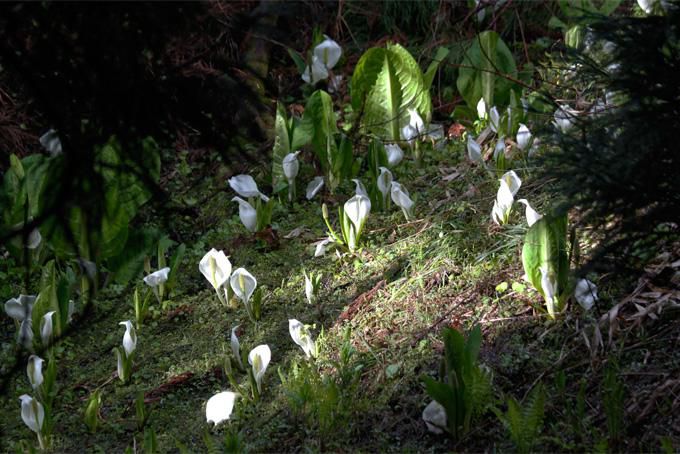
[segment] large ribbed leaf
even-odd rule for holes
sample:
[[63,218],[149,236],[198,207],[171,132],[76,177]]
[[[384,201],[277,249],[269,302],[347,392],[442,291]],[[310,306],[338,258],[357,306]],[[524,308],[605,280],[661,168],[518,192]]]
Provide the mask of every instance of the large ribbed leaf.
[[517,78],[517,69],[511,52],[496,32],[486,31],[479,34],[472,42],[470,46],[465,52],[459,71],[457,82],[457,88],[469,107],[475,108],[480,98],[484,97],[487,106],[500,105],[507,105],[510,89],[516,85],[501,75]]
[[302,121],[294,117],[289,119],[286,114],[283,104],[277,102],[277,107],[275,123],[275,138],[272,156],[272,186],[276,192],[284,187],[286,180],[283,171],[282,163],[286,155],[297,150],[311,141],[313,134],[313,125],[311,121]]
[[375,84],[378,77],[382,69],[386,51],[384,48],[371,48],[362,55],[357,64],[351,80],[351,98],[352,106],[355,111],[359,111],[368,97],[371,90]]
[[362,112],[362,126],[365,131],[372,133],[383,139],[395,141],[400,139],[399,131],[404,122],[408,108],[416,109],[426,122],[430,120],[432,106],[429,91],[425,86],[421,69],[408,51],[398,44],[388,44],[386,48],[371,48],[360,58],[352,78],[352,104],[355,111]]
[[282,164],[284,158],[291,150],[288,123],[285,110],[281,103],[277,103],[277,106],[275,122],[275,135],[272,158],[272,186],[276,191],[277,184],[285,180]]
[[316,90],[309,98],[306,105],[303,122],[307,122],[313,125],[314,131],[312,142],[313,148],[321,165],[325,172],[328,172],[331,163],[329,157],[336,146],[335,143],[334,134],[338,132],[333,106],[332,100],[329,94],[322,90]]
[[522,252],[522,260],[525,272],[529,280],[539,293],[545,297],[541,282],[541,267],[546,267],[550,273],[557,276],[558,292],[560,297],[568,290],[569,270],[569,261],[567,247],[567,216],[553,217],[545,216],[531,226],[527,232]]
[[431,118],[432,105],[429,90],[425,85],[422,71],[416,61],[406,49],[397,44],[388,44],[387,49],[396,58],[392,57],[396,68],[398,78],[400,82],[402,91],[402,98],[401,102],[402,112],[402,121],[407,114],[406,109],[409,108],[416,109],[427,125]]
[[446,58],[450,52],[448,48],[443,47],[439,47],[437,50],[435,55],[427,69],[423,77],[425,89],[429,90],[431,87],[438,69],[440,65]]
[[364,126],[375,131],[383,131],[387,129],[388,137],[395,141],[399,138],[400,124],[400,110],[402,95],[402,88],[396,74],[395,64],[391,62],[390,54],[388,51],[384,56],[380,75],[370,93],[369,101],[366,106],[366,110],[364,118]]

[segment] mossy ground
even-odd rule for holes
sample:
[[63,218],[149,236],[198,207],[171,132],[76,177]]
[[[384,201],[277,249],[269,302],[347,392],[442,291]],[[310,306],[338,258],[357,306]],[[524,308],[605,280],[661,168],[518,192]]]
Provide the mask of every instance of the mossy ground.
[[[421,375],[437,375],[444,345],[441,342],[441,327],[448,326],[466,330],[478,322],[484,332],[480,360],[493,372],[493,399],[488,403],[504,409],[504,395],[521,400],[538,381],[547,387],[545,426],[534,448],[541,451],[593,451],[597,446],[610,449],[654,451],[666,443],[679,448],[677,399],[673,395],[653,396],[659,403],[637,426],[632,412],[648,403],[633,395],[641,388],[648,398],[655,387],[678,374],[677,337],[672,341],[672,329],[678,327],[677,313],[662,317],[643,332],[630,330],[630,338],[615,333],[612,345],[590,351],[583,341],[583,326],[594,326],[595,316],[584,314],[576,304],[560,320],[550,322],[543,312],[540,296],[523,282],[520,254],[525,221],[517,208],[507,227],[493,226],[489,217],[496,189],[495,179],[465,162],[462,143],[451,142],[439,150],[431,150],[421,168],[403,162],[395,171],[395,178],[407,186],[416,203],[415,219],[407,222],[395,206],[389,213],[371,212],[362,252],[339,261],[332,252],[315,259],[313,243],[326,236],[319,200],[277,206],[273,218],[277,241],[253,237],[242,227],[219,165],[210,179],[176,196],[202,201],[196,206],[196,217],[174,219],[174,227],[188,240],[177,283],[164,305],[153,304],[150,317],[139,331],[135,367],[130,385],[122,385],[117,378],[113,348],[122,341],[123,328],[117,322],[134,318],[130,289],[109,285],[99,295],[82,328],[54,348],[58,358],[58,392],[55,402],[54,452],[121,452],[143,442],[136,423],[134,400],[140,391],[152,412],[148,424],[155,431],[161,452],[176,451],[178,445],[193,452],[207,451],[206,437],[219,445],[226,435],[238,432],[242,449],[252,451],[457,451],[514,450],[508,434],[491,410],[475,421],[469,433],[457,441],[428,433],[420,414],[430,400],[422,384]],[[273,351],[260,402],[238,399],[232,420],[212,429],[205,422],[205,402],[215,393],[232,388],[222,372],[223,359],[229,355],[230,329],[239,324],[241,346],[245,350],[266,342]],[[253,323],[247,317],[243,307],[224,308],[198,270],[198,261],[212,247],[224,250],[234,266],[247,268],[265,291],[261,321]],[[23,372],[14,377],[2,401],[2,450],[12,450],[21,438],[33,443],[35,436],[22,424],[17,397],[31,388]],[[607,364],[619,360],[618,376],[625,388],[624,430],[612,440],[603,408],[602,373]],[[319,359],[310,366],[288,335],[288,318],[310,324],[320,347]],[[102,389],[101,428],[90,434],[83,422],[85,400],[97,388]],[[303,270],[323,273],[318,305],[308,305],[304,296]],[[602,314],[622,297],[605,283],[601,285],[598,311]],[[533,187],[530,172],[520,172],[525,184],[522,190],[540,210],[541,194]],[[14,327],[4,320],[3,357],[12,355]],[[327,203],[344,202],[354,185],[347,183]],[[581,382],[585,390],[585,410],[575,411]],[[675,343],[675,350],[659,349],[652,342],[659,339]],[[236,372],[237,380],[247,388],[246,374]],[[294,229],[303,228],[298,236],[285,238]],[[496,286],[508,282],[507,291]],[[309,367],[320,375],[304,372]]]

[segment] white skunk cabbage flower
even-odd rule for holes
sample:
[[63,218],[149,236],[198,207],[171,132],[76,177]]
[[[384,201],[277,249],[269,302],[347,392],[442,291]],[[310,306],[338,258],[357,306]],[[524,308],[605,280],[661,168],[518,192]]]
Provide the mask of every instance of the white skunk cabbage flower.
[[598,300],[597,290],[597,286],[589,280],[585,279],[579,279],[575,287],[574,296],[577,302],[582,306],[585,311],[589,311],[593,307],[594,303]]
[[408,110],[409,116],[409,120],[407,124],[401,128],[401,133],[402,139],[412,144],[414,140],[420,136],[425,130],[424,123],[421,117],[416,109],[410,108]]
[[518,131],[516,136],[516,140],[518,147],[522,150],[526,150],[530,146],[532,135],[530,131],[526,125],[520,123]]
[[37,297],[33,295],[21,295],[17,298],[12,298],[5,302],[5,313],[12,318],[20,322],[31,318],[33,305]]
[[289,185],[292,185],[299,172],[299,162],[297,156],[301,151],[295,151],[297,152],[287,154],[284,158],[282,163],[284,175],[287,180]]
[[[338,62],[342,54],[342,50],[339,44],[324,34],[325,40],[316,46],[313,52],[311,65],[307,66],[304,71],[302,77],[304,82],[314,84],[329,77],[329,70],[333,68]],[[336,84],[338,81],[331,81]]]
[[136,331],[131,321],[129,320],[125,321],[119,322],[119,325],[124,325],[126,328],[123,338],[123,347],[127,356],[128,356],[135,351],[137,343],[137,338]]
[[312,64],[307,66],[304,71],[302,77],[303,81],[312,85],[321,80],[324,80],[328,78],[329,74],[327,69],[322,62],[317,56],[313,55],[312,60]]
[[516,173],[512,169],[503,175],[500,179],[506,182],[514,198],[521,186],[521,180]]
[[525,214],[528,226],[530,227],[543,217],[540,214],[531,207],[529,203],[526,199],[519,199],[518,202],[525,205]]
[[401,184],[396,182],[392,182],[391,189],[391,198],[394,203],[401,208],[404,214],[407,221],[411,219],[413,215],[412,210],[413,212],[414,203],[409,194],[408,190]]
[[45,313],[41,320],[40,327],[41,339],[44,347],[48,345],[52,336],[53,330],[53,316],[57,311],[50,311]]
[[383,197],[383,201],[385,204],[390,193],[393,180],[393,176],[391,172],[387,168],[383,167],[379,167],[380,173],[377,179],[377,186]]
[[[487,7],[485,3],[480,0],[474,0],[475,6],[475,8],[480,8],[477,13],[476,15],[476,19],[478,23],[482,23],[484,19],[486,14]],[[482,3],[481,9],[480,7],[480,3]]]
[[243,367],[242,361],[240,353],[240,344],[236,332],[240,325],[237,325],[231,329],[230,343],[232,352],[240,366]]
[[314,48],[313,55],[320,60],[327,69],[333,69],[340,59],[342,54],[342,50],[338,43],[326,35],[324,35],[324,41],[319,44]]
[[305,295],[307,300],[310,305],[313,303],[314,295],[314,286],[312,281],[305,271],[304,275],[305,281]]
[[295,319],[289,319],[289,332],[291,337],[296,344],[302,348],[307,358],[316,357],[316,351],[315,344],[307,327],[299,321]]
[[540,138],[535,138],[533,141],[531,146],[527,154],[528,157],[530,158],[536,154],[539,150],[541,145],[541,141]]
[[356,195],[349,199],[344,205],[344,211],[354,226],[356,232],[360,232],[371,210],[371,203],[369,197],[362,195]]
[[26,394],[20,396],[21,404],[21,415],[22,419],[29,429],[37,434],[41,433],[45,415],[43,405],[36,399]]
[[648,15],[652,14],[653,11],[655,7],[658,3],[658,0],[637,0],[637,3],[640,8]]
[[211,422],[217,425],[225,420],[229,420],[234,407],[235,401],[237,397],[237,393],[226,391],[214,395],[206,402],[206,417],[207,423]]
[[343,77],[342,75],[336,75],[331,77],[330,78],[328,84],[328,92],[331,94],[338,92],[340,90]]
[[350,228],[348,246],[351,251],[355,250],[357,243],[357,239],[360,235],[364,224],[371,210],[371,203],[369,197],[362,195],[355,195],[346,202],[343,207],[345,215],[349,218],[354,228]]
[[233,177],[228,180],[230,187],[242,197],[248,198],[253,197],[260,197],[264,202],[268,202],[269,198],[260,192],[254,179],[249,175],[240,174]]
[[506,180],[501,179],[500,184],[495,201],[493,206],[491,215],[492,219],[496,224],[501,225],[506,223],[510,214],[514,200],[513,194]]
[[500,116],[496,106],[493,106],[490,111],[489,114],[489,124],[491,128],[494,133],[498,133],[498,129],[500,124]]
[[482,162],[483,159],[481,151],[481,146],[471,135],[467,135],[467,150],[469,159],[473,162]]
[[227,281],[231,275],[232,265],[222,250],[218,251],[213,247],[209,252],[205,254],[199,263],[199,270],[202,274],[209,282],[215,290],[219,290]]
[[499,137],[494,148],[494,155],[493,153],[494,160],[496,160],[500,154],[504,154],[505,152],[505,138],[501,136],[502,137]]
[[168,280],[168,277],[170,270],[169,266],[161,269],[150,274],[143,278],[143,281],[150,287],[155,288],[164,283]]
[[563,133],[567,133],[573,126],[574,124],[573,120],[575,116],[575,112],[567,106],[561,106],[554,112],[554,120],[553,124]]
[[306,196],[307,200],[311,200],[321,190],[324,185],[324,176],[317,176],[309,183],[306,189]]
[[50,129],[39,138],[40,144],[49,152],[51,156],[62,154],[62,144],[59,137],[54,129]]
[[268,345],[264,344],[256,347],[249,352],[248,359],[249,363],[252,367],[253,374],[257,385],[258,392],[261,392],[261,386],[262,380],[271,358],[271,351]]
[[398,144],[386,144],[385,147],[386,155],[387,153],[388,166],[393,167],[399,164],[402,160],[404,156],[404,152]]
[[231,274],[230,283],[232,289],[238,298],[242,300],[247,306],[257,286],[257,279],[244,268],[238,268]]
[[33,305],[37,297],[33,295],[21,295],[17,298],[13,298],[5,302],[5,313],[18,322],[20,322],[20,327],[17,336],[18,343],[22,345],[29,351],[32,347],[33,340],[32,317],[32,311]]
[[30,233],[27,239],[26,247],[29,249],[33,250],[39,247],[40,244],[42,240],[42,236],[37,228],[34,228]]
[[352,180],[355,184],[355,195],[358,196],[369,197],[366,189],[362,182],[358,179],[352,179]]
[[544,295],[545,300],[549,315],[553,318],[555,317],[555,300],[558,295],[558,286],[557,281],[553,273],[549,272],[548,268],[544,266],[540,268],[541,276],[541,285]]
[[326,249],[329,244],[334,243],[334,240],[329,237],[321,241],[316,244],[314,257],[319,257],[325,255]]
[[33,390],[37,390],[43,382],[43,376],[42,369],[44,360],[36,355],[31,355],[28,360],[27,367],[27,374],[28,378]]
[[479,119],[482,120],[487,118],[487,110],[485,101],[483,97],[478,101],[476,108],[478,116]]
[[436,401],[432,400],[425,408],[422,413],[422,418],[426,425],[429,432],[437,434],[442,434],[447,426],[447,421],[446,412],[443,406]]
[[434,124],[430,123],[426,136],[429,140],[437,141],[441,140],[445,138],[444,130],[444,126],[441,124]]
[[250,203],[243,199],[237,196],[231,199],[239,204],[239,217],[242,223],[247,230],[254,233],[257,229],[257,214],[256,210]]
[[19,331],[18,336],[18,343],[22,345],[26,350],[31,350],[33,346],[33,341],[34,335],[32,325],[32,318],[26,318],[21,322]]

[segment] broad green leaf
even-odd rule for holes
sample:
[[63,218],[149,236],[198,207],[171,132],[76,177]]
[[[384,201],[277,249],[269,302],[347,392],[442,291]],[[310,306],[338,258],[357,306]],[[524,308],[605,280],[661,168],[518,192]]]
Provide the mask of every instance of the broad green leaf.
[[290,56],[294,62],[297,68],[299,73],[301,74],[304,72],[307,65],[305,61],[300,55],[298,52],[289,47],[287,47],[287,51]]
[[428,89],[425,85],[422,72],[417,62],[409,52],[399,44],[388,44],[387,48],[390,53],[397,57],[392,60],[394,60],[398,78],[401,85],[402,97],[401,102],[402,106],[402,119],[407,113],[407,108],[416,109],[427,125],[431,121],[432,108],[431,97]]
[[398,44],[388,44],[386,48],[372,48],[363,54],[356,67],[351,81],[352,95],[352,106],[355,112],[362,112],[362,127],[368,132],[386,140],[400,140],[400,129],[409,108],[416,109],[427,124],[430,120],[432,107],[429,91],[425,86],[421,69],[408,51]]
[[292,116],[290,124],[291,124],[290,133],[290,148],[292,151],[296,151],[311,142],[314,135],[314,127],[312,123],[303,121],[303,120]]
[[104,214],[101,220],[101,226],[99,234],[98,250],[92,258],[104,259],[115,256],[121,252],[125,246],[127,240],[129,223],[131,219],[129,212],[120,204],[119,197],[120,191],[116,185],[111,185],[105,195],[105,209]]
[[174,288],[174,285],[179,274],[178,269],[186,250],[186,245],[182,242],[175,250],[169,261],[170,272],[166,286],[170,289]]
[[481,68],[482,96],[485,101],[487,106],[494,106],[494,91],[496,75],[496,49],[499,38],[498,33],[489,32],[485,32],[478,35],[478,41],[481,52]]
[[481,344],[482,339],[481,332],[479,325],[475,325],[468,333],[467,337],[467,341],[465,347],[465,353],[467,361],[467,366],[470,370],[476,364]]
[[445,47],[439,47],[432,61],[428,67],[423,77],[424,86],[427,91],[431,88],[434,78],[441,63],[445,60],[449,53],[449,49]]
[[549,21],[548,23],[548,27],[551,28],[555,28],[563,30],[566,30],[569,26],[560,19],[555,16],[552,16]]
[[109,269],[113,274],[116,282],[120,284],[125,284],[141,275],[144,264],[144,259],[152,254],[154,247],[157,243],[160,233],[157,229],[145,228],[131,230],[123,251],[116,256],[109,259],[107,263]]
[[354,71],[351,82],[351,100],[352,106],[355,111],[360,111],[362,107],[368,100],[369,93],[373,87],[382,69],[385,56],[387,52],[385,48],[371,48],[362,55],[357,64]]
[[329,94],[322,90],[317,90],[309,97],[305,109],[304,118],[314,126],[314,135],[312,141],[313,148],[321,165],[325,172],[329,172],[330,164],[329,156],[335,146],[334,134],[338,132],[335,115],[333,111],[333,105],[332,100]]
[[18,179],[23,179],[25,174],[23,166],[21,162],[18,157],[14,154],[10,154],[10,167],[13,172],[14,172]]
[[388,160],[386,151],[383,143],[379,139],[375,138],[368,145],[367,159],[368,163],[368,172],[371,176],[371,179],[375,181],[378,177],[380,173],[379,167],[388,167]]
[[450,386],[445,383],[435,380],[431,377],[427,376],[423,376],[423,381],[424,381],[427,394],[434,400],[444,407],[447,417],[447,422],[450,432],[454,435],[457,431],[457,420],[456,416],[457,412],[457,401],[454,390]]
[[380,75],[377,79],[376,83],[371,91],[370,103],[367,103],[364,119],[364,123],[367,128],[372,130],[383,129],[386,124],[390,140],[399,140],[400,136],[400,109],[402,97],[402,89],[396,75],[395,65],[391,63],[390,54],[386,53],[383,60],[383,64]]
[[505,77],[517,78],[517,70],[514,58],[506,45],[500,38],[496,32],[490,31],[481,32],[472,42],[463,57],[456,86],[470,108],[476,108],[477,101],[484,96],[488,107],[494,105],[500,106],[507,105],[510,89],[516,85]]
[[604,0],[602,5],[599,10],[601,14],[608,16],[612,14],[618,7],[621,4],[622,0]]
[[288,122],[283,104],[277,103],[275,123],[275,134],[272,159],[272,186],[275,187],[281,181],[285,181],[282,164],[283,160],[287,154],[291,152],[289,132]]
[[47,312],[52,311],[56,312],[53,316],[53,335],[56,337],[60,335],[64,326],[65,318],[62,317],[58,294],[58,278],[54,260],[51,260],[43,266],[40,281],[40,291],[34,304],[32,314],[32,324],[35,339],[40,339],[40,324],[43,317]]
[[529,280],[542,296],[545,296],[541,283],[541,267],[545,267],[557,276],[558,290],[558,295],[564,294],[567,290],[569,278],[569,262],[567,248],[567,221],[566,216],[555,217],[545,216],[529,228],[526,235],[522,253],[522,260],[525,272]]
[[580,49],[583,43],[585,35],[585,28],[581,25],[575,25],[567,30],[564,36],[565,44],[569,47],[575,49]]
[[465,339],[462,333],[455,329],[445,327],[444,332],[445,358],[446,370],[447,375],[450,375],[453,371],[460,381],[462,377],[463,367],[465,363]]
[[275,123],[275,137],[272,156],[272,186],[275,188],[284,188],[287,184],[283,170],[282,164],[283,160],[287,154],[298,150],[303,146],[309,143],[314,135],[314,125],[309,117],[303,121],[294,117],[288,119],[283,104],[277,102],[277,107]]

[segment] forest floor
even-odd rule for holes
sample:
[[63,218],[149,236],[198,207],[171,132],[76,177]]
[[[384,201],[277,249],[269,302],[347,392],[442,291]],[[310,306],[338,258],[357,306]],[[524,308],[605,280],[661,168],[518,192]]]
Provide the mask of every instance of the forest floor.
[[[55,402],[53,452],[118,452],[143,443],[135,414],[135,399],[140,392],[151,414],[146,426],[156,433],[160,453],[185,449],[200,453],[228,438],[248,452],[328,451],[513,451],[512,438],[491,408],[504,413],[509,395],[521,402],[541,382],[546,395],[544,424],[532,447],[538,451],[669,451],[680,449],[678,289],[668,284],[680,267],[680,248],[656,258],[634,288],[607,275],[598,282],[600,301],[588,314],[572,301],[556,322],[547,318],[540,295],[522,278],[521,247],[526,225],[522,210],[515,208],[507,227],[494,226],[489,217],[496,191],[496,179],[467,163],[460,139],[429,150],[420,168],[408,159],[395,169],[395,180],[405,183],[415,201],[415,218],[407,223],[396,206],[388,212],[371,212],[365,230],[365,243],[357,256],[338,259],[333,252],[314,258],[315,242],[327,237],[319,200],[276,205],[270,235],[253,236],[243,229],[225,177],[229,170],[216,164],[214,175],[202,180],[201,186],[183,190],[184,157],[175,157],[176,173],[164,183],[175,198],[200,200],[194,217],[175,218],[173,227],[193,238],[178,269],[178,282],[162,304],[153,303],[150,317],[139,330],[132,382],[124,386],[117,378],[113,348],[120,345],[123,329],[117,322],[134,318],[131,290],[111,284],[98,295],[85,327],[55,347],[58,360],[58,392]],[[474,419],[470,431],[457,440],[429,433],[420,415],[431,400],[425,392],[422,376],[437,377],[443,354],[442,327],[468,329],[479,324],[483,334],[480,361],[492,374],[492,391],[486,411]],[[212,429],[205,421],[205,403],[214,393],[232,388],[223,372],[223,361],[230,356],[230,331],[237,325],[241,348],[247,351],[259,344],[269,344],[272,354],[259,403],[238,399],[232,419]],[[198,261],[210,248],[223,249],[234,267],[246,267],[264,291],[261,321],[251,323],[242,305],[223,307],[198,269]],[[3,452],[11,450],[20,439],[35,439],[19,418],[18,396],[31,389],[23,373],[15,377],[0,405]],[[288,320],[295,318],[311,326],[320,356],[310,363],[288,334]],[[82,420],[86,400],[94,389],[102,389],[101,421],[97,433],[90,433]],[[317,304],[309,305],[305,299],[303,269],[323,274]],[[524,182],[520,191],[539,211],[544,201],[527,168],[518,170]],[[353,183],[345,182],[335,196],[325,195],[331,213],[353,193]],[[4,321],[3,355],[12,353],[14,330]],[[297,185],[312,179],[308,166],[303,166]],[[235,370],[236,380],[247,389],[247,374]]]

